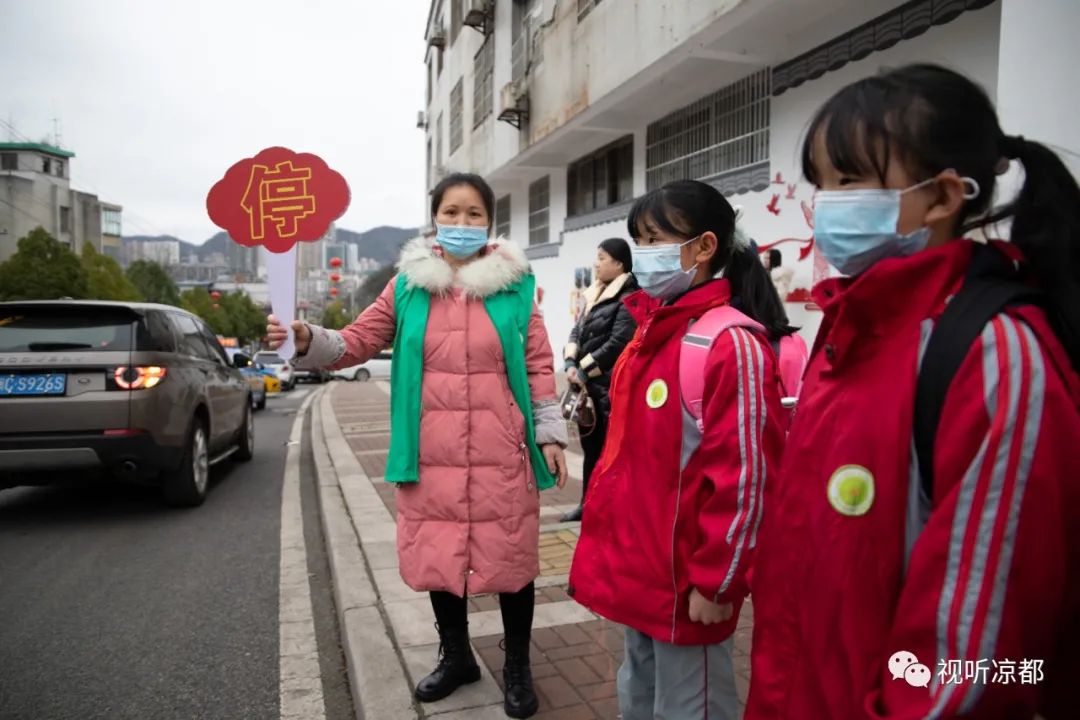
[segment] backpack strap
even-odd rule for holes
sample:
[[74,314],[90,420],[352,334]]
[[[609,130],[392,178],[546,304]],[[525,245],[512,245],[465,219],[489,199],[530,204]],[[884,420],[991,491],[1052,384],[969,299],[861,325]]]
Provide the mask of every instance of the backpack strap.
[[680,350],[679,371],[680,392],[684,405],[697,424],[700,431],[702,427],[702,406],[705,383],[704,371],[710,350],[719,335],[731,327],[743,327],[759,333],[764,333],[763,326],[728,304],[710,309],[694,322],[683,337]]
[[976,246],[971,264],[961,289],[952,297],[932,331],[925,350],[917,379],[913,436],[922,488],[927,500],[933,499],[933,467],[934,445],[946,394],[957,371],[987,324],[1008,306],[1039,303],[1040,295],[1038,291],[1020,281],[1018,271],[1011,261],[991,245],[981,244]]

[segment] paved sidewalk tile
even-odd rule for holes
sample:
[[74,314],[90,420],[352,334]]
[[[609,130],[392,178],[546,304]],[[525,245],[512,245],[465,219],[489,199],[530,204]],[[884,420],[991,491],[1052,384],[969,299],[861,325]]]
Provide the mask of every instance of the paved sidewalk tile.
[[[600,618],[577,623],[578,617],[550,617],[540,606],[549,605],[558,612],[574,607],[566,593],[566,582],[578,537],[578,525],[560,523],[560,515],[578,504],[581,491],[580,468],[580,448],[574,439],[569,449],[571,470],[575,470],[564,489],[546,491],[541,495],[540,576],[537,582],[537,614],[544,613],[545,626],[534,628],[531,654],[535,681],[541,704],[536,720],[615,720],[619,716],[615,684],[617,670],[623,658],[623,628]],[[332,404],[346,438],[390,513],[394,513],[394,486],[382,481],[389,444],[388,426],[389,406],[388,396],[374,383],[350,383],[334,390]],[[749,681],[749,652],[752,623],[752,606],[746,603],[736,632],[734,652],[737,688],[741,707],[745,702]],[[498,647],[502,637],[497,633],[473,637],[473,644],[492,679],[502,688],[503,651]],[[485,620],[495,615],[499,603],[496,595],[470,597],[469,613],[484,613]],[[432,645],[407,651],[415,672],[419,672],[419,665],[424,655],[432,655]],[[492,623],[483,622],[484,632],[491,632]]]

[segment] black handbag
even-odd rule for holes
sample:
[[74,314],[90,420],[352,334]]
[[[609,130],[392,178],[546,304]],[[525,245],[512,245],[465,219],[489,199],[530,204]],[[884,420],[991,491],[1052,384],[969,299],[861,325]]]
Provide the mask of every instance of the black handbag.
[[570,382],[560,401],[560,407],[564,419],[576,422],[581,430],[585,430],[586,436],[595,428],[597,419],[595,406],[585,387]]

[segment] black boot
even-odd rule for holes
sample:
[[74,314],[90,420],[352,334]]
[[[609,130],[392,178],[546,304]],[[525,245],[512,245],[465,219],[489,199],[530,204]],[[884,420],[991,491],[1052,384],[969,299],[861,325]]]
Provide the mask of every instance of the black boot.
[[422,702],[433,702],[446,698],[461,686],[479,681],[481,677],[481,673],[470,645],[467,628],[462,629],[458,628],[444,630],[436,624],[440,637],[439,661],[434,671],[419,682],[415,691],[415,698]]
[[504,688],[504,711],[510,718],[528,718],[537,713],[539,703],[533,685],[529,656],[529,640],[527,636],[523,641],[518,639],[504,641],[506,654],[503,672]]
[[562,515],[560,519],[561,522],[577,522],[581,521],[583,509],[581,503],[575,508]]

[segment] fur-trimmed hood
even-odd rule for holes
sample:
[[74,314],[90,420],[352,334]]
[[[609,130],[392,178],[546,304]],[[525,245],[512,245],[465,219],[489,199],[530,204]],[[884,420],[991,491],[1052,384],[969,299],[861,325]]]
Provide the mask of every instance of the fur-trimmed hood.
[[513,242],[500,238],[489,243],[481,256],[460,268],[455,276],[454,270],[441,254],[441,248],[437,248],[433,240],[418,238],[405,245],[398,263],[398,270],[406,275],[410,285],[420,287],[433,294],[442,294],[454,287],[461,287],[472,297],[485,298],[507,287],[527,274],[530,270],[528,260],[523,250]]

